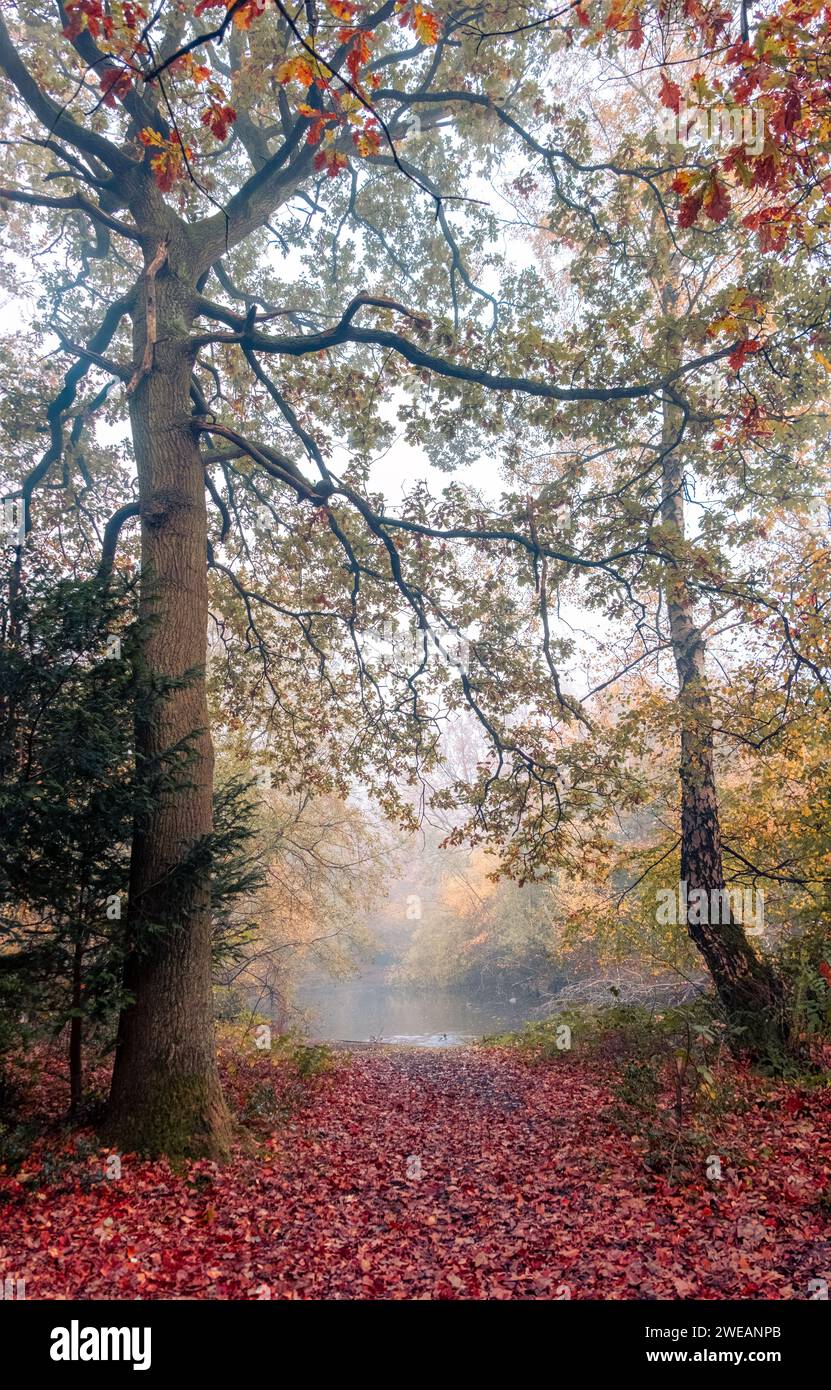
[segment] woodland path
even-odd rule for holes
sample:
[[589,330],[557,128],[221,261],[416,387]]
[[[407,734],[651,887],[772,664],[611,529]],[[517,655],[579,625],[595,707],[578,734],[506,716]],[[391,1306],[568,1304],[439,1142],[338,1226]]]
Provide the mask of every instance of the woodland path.
[[[721,1138],[725,1180],[715,1184],[700,1175],[676,1185],[645,1167],[642,1146],[614,1122],[605,1076],[573,1057],[534,1067],[514,1053],[477,1048],[425,1049],[381,1047],[345,1052],[283,1123],[259,1132],[258,1148],[223,1167],[201,1162],[174,1173],[164,1164],[125,1157],[120,1181],[86,1185],[71,1174],[43,1200],[22,1180],[0,1208],[0,1250],[5,1268],[25,1268],[30,1297],[387,1298],[807,1298],[810,1279],[831,1275],[831,1244],[820,1186],[829,1169],[831,1095],[810,1095],[804,1113],[780,1114],[771,1098],[745,1112]],[[270,1073],[265,1059],[225,1062],[228,1094],[260,1095]]]

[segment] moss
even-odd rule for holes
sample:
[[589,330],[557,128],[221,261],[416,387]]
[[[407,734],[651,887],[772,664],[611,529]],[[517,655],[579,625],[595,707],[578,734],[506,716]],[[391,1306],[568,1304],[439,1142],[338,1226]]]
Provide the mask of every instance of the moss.
[[207,1158],[222,1162],[229,1157],[234,1136],[234,1123],[223,1098],[218,1078],[191,1074],[174,1074],[158,1069],[144,1085],[141,1106],[125,1111],[123,1105],[106,1117],[101,1136],[107,1143],[118,1147],[124,1152],[135,1152],[151,1157],[165,1156],[170,1159]]

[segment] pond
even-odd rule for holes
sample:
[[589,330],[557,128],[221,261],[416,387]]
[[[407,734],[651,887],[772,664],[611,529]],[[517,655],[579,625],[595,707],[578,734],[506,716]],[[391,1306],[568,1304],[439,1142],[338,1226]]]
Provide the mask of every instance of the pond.
[[426,1047],[442,1047],[462,1045],[487,1035],[519,1027],[533,1015],[536,1004],[526,999],[484,999],[477,995],[467,996],[457,991],[400,987],[351,980],[310,985],[299,988],[296,997],[297,1007],[302,1011],[310,1038],[325,1041],[370,1041],[407,1044]]

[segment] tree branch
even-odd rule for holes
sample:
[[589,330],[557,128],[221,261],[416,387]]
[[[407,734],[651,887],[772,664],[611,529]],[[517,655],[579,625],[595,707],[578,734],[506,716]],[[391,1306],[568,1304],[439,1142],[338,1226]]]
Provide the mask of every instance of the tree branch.
[[202,311],[230,324],[238,324],[238,331],[231,333],[206,333],[190,339],[194,349],[217,342],[238,343],[255,351],[293,356],[319,352],[350,342],[392,349],[411,363],[445,377],[482,386],[490,390],[516,392],[563,402],[607,402],[642,398],[663,393],[687,374],[725,358],[736,350],[738,342],[684,363],[666,375],[641,384],[600,387],[560,387],[541,380],[494,373],[456,363],[427,352],[399,334],[391,331],[356,327],[352,321],[360,308],[373,305],[402,312],[423,326],[427,322],[422,315],[405,309],[391,301],[378,300],[368,295],[359,295],[352,301],[335,327],[315,334],[280,337],[270,337],[255,330],[252,322],[207,301]]
[[34,193],[3,187],[0,191],[0,199],[51,209],[64,209],[81,211],[113,232],[139,243],[141,238],[138,232],[109,214],[79,193],[63,197]]
[[141,514],[138,501],[133,501],[122,506],[110,517],[106,524],[103,535],[101,556],[96,576],[100,580],[107,579],[111,575],[117,546],[121,530],[125,523],[130,519]]
[[114,173],[122,174],[136,167],[135,162],[104,137],[92,130],[81,126],[56,102],[46,94],[22,61],[12,41],[4,21],[0,16],[0,67],[37,118],[50,133],[99,160]]

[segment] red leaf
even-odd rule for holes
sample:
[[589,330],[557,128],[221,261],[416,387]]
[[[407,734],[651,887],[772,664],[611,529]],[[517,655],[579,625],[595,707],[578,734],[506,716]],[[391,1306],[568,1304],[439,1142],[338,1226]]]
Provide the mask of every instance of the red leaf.
[[701,210],[703,199],[703,193],[696,193],[683,199],[679,211],[678,222],[680,227],[686,228],[694,225]]
[[103,0],[68,0],[65,7],[68,23],[64,30],[65,37],[72,39],[80,35],[86,28],[93,38],[97,38],[101,33],[105,20],[103,5]]
[[762,345],[761,341],[757,339],[745,339],[741,343],[727,358],[727,363],[734,372],[738,372],[744,364],[744,363],[749,356],[759,351]]
[[116,98],[124,99],[132,86],[132,75],[128,69],[113,67],[106,70],[101,76],[100,83],[103,103],[109,107],[116,107]]
[[208,128],[219,142],[224,142],[228,137],[231,127],[236,120],[237,114],[234,106],[212,103],[202,114],[200,118],[201,123]]
[[630,34],[627,45],[628,48],[637,50],[642,46],[645,37],[640,15],[640,13],[636,11],[632,24]]
[[670,109],[676,114],[680,113],[681,89],[676,83],[670,81],[662,70],[661,75],[661,86],[659,97],[661,104]]
[[703,198],[703,209],[706,216],[713,222],[720,223],[724,221],[728,215],[731,205],[731,200],[726,186],[715,175],[709,182]]
[[315,168],[320,171],[325,169],[329,177],[337,177],[340,172],[348,167],[348,160],[346,155],[329,147],[318,151],[314,157],[313,163]]
[[801,117],[802,111],[802,104],[798,92],[792,88],[787,91],[782,107],[781,124],[784,130],[790,132]]

